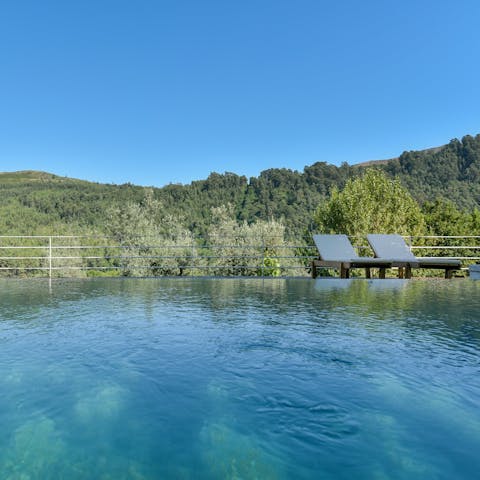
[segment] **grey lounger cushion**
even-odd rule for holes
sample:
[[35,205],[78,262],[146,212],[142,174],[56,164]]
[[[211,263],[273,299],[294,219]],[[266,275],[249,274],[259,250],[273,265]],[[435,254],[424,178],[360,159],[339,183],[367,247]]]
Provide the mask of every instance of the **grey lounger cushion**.
[[451,259],[447,259],[439,257],[416,257],[410,250],[403,237],[397,234],[368,234],[367,237],[369,243],[377,257],[391,259],[395,262],[407,262],[412,266],[417,266],[426,268],[435,266],[440,267],[460,267],[461,263],[459,260]]
[[374,252],[377,257],[390,258],[406,262],[416,262],[418,258],[412,253],[402,237],[397,234],[368,234],[367,239]]
[[372,266],[384,264],[390,260],[383,258],[359,257],[349,240],[347,235],[343,234],[319,234],[313,235],[313,239],[319,253],[320,259],[324,261],[337,262],[342,262],[360,264],[372,265]]

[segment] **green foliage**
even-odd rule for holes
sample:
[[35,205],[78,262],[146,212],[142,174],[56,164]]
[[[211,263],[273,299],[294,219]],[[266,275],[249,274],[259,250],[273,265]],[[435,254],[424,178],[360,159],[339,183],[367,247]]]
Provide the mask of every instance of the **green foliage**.
[[472,215],[457,208],[453,202],[446,199],[438,198],[433,202],[426,202],[423,208],[424,214],[430,235],[441,235],[445,236],[454,235],[472,235],[473,220]]
[[364,235],[368,233],[398,233],[408,235],[420,235],[424,230],[424,218],[417,203],[400,183],[398,180],[391,180],[382,171],[375,169],[367,169],[361,177],[347,181],[345,188],[341,191],[335,188],[332,192],[330,199],[320,204],[315,216],[316,225],[320,231],[328,233],[344,233],[350,235]]
[[[290,240],[301,238],[304,231],[314,229],[313,217],[318,206],[343,189],[348,182],[362,175],[366,166],[350,166],[346,163],[339,167],[318,161],[300,172],[282,168],[269,169],[250,179],[231,173],[212,173],[207,179],[193,182],[187,185],[172,184],[152,189],[152,199],[161,202],[163,214],[179,220],[183,227],[196,235],[205,235],[209,230],[212,219],[211,210],[227,204],[231,205],[233,220],[250,225],[259,220],[267,222],[274,218],[285,226],[285,236]],[[111,212],[132,204],[138,205],[145,200],[145,188],[132,185],[107,185],[61,177],[47,173],[28,171],[0,174],[0,233],[24,235],[39,234],[101,234],[109,231]],[[475,137],[466,136],[461,140],[453,140],[443,147],[417,152],[405,152],[398,158],[377,165],[389,178],[397,180],[422,206],[439,198],[447,198],[463,212],[471,212],[480,206],[480,134]]]
[[[249,225],[246,221],[239,222],[235,219],[232,205],[223,205],[212,209],[212,218],[208,236],[210,242],[211,258],[209,264],[213,267],[211,273],[218,275],[245,275],[279,276],[290,267],[294,266],[294,262],[288,257],[292,255],[286,247],[287,243],[285,236],[285,226],[280,222],[272,219],[267,221],[259,220]],[[277,257],[275,261],[271,257]]]
[[[428,238],[424,240],[425,246],[436,248],[427,249],[416,252],[422,255],[431,255],[431,254],[447,256],[452,255],[452,251],[447,249],[439,249],[438,244],[457,247],[464,246],[468,246],[472,247],[478,245],[478,241],[476,238],[467,238],[475,235],[480,235],[480,212],[477,208],[470,212],[458,209],[452,201],[446,199],[438,198],[433,202],[426,202],[423,207],[424,214],[428,230],[428,234],[434,236],[446,236],[452,238],[435,239],[437,238]],[[468,257],[478,251],[467,248],[463,249],[457,248],[454,255]],[[458,236],[465,236],[466,238],[454,238]]]
[[89,270],[85,273],[87,277],[108,277],[119,276],[120,272],[117,270]]
[[455,139],[445,146],[418,152],[405,152],[397,159],[388,162],[382,167],[387,173],[400,179],[403,185],[407,187],[414,197],[422,204],[426,201],[432,201],[439,197],[448,198],[461,208],[470,210],[477,207],[480,202],[480,134],[475,137],[467,135],[460,141]]
[[257,274],[263,276],[272,276],[277,277],[281,275],[281,271],[279,259],[270,257],[271,253],[266,249],[264,254],[263,267],[257,270]]
[[165,211],[162,202],[154,198],[153,191],[146,190],[145,196],[141,203],[128,203],[123,206],[112,207],[109,211],[107,229],[116,242],[124,246],[121,252],[121,258],[117,259],[115,266],[121,266],[124,275],[178,275],[189,262],[189,257],[195,253],[195,243],[192,233],[182,225],[182,219]]

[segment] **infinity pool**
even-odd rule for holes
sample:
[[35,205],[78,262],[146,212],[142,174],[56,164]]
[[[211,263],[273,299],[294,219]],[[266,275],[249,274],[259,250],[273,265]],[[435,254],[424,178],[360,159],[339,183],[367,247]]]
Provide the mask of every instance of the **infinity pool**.
[[98,279],[57,281],[29,280],[0,280],[0,479],[214,479],[477,479],[480,465],[480,283],[467,280],[443,281],[201,279]]

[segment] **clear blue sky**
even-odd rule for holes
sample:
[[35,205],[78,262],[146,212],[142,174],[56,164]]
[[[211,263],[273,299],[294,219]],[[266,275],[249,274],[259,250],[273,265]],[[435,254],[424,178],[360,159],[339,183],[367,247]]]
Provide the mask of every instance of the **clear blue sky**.
[[119,0],[43,1],[4,0],[0,1],[0,171],[32,169],[101,182],[155,185],[206,178],[211,171],[229,171],[251,176],[273,166],[300,170],[317,161],[341,164],[398,156],[403,151],[437,146],[464,135],[480,133],[480,2],[476,0],[335,0],[238,0]]

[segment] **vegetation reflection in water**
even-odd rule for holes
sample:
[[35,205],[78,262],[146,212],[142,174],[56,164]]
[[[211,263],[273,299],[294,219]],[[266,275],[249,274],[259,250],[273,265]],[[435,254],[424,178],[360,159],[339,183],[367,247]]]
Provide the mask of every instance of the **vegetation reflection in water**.
[[480,467],[479,371],[480,337],[480,283],[469,281],[287,280],[198,279],[116,280],[99,279],[86,281],[58,281],[49,286],[44,281],[1,281],[0,298],[0,470],[4,479],[92,478],[131,479],[182,478],[186,479],[387,478],[473,478]]

